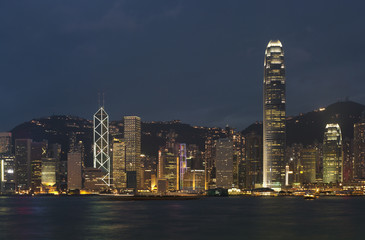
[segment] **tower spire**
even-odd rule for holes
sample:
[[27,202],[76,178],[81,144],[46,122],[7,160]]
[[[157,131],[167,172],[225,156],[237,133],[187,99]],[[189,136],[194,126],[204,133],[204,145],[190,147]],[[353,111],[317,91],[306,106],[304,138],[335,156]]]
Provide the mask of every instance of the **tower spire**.
[[105,94],[103,90],[102,99],[102,107],[104,107],[105,101]]

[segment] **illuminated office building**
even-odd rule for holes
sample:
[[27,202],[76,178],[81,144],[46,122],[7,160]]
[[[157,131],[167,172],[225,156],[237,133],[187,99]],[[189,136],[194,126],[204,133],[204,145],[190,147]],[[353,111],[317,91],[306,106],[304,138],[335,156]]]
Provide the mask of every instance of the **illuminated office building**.
[[9,132],[1,132],[0,135],[0,155],[4,155],[9,156],[11,155],[11,150],[12,134]]
[[50,144],[48,150],[48,157],[50,158],[54,158],[56,162],[56,178],[57,188],[64,190],[66,190],[67,182],[67,160],[65,161],[61,161],[61,156],[62,148],[61,144],[55,143],[54,144]]
[[216,167],[216,186],[219,188],[225,188],[227,189],[232,188],[233,182],[233,141],[228,138],[223,138],[225,139],[220,139],[217,141],[216,148],[216,157],[215,161]]
[[70,190],[81,189],[82,187],[82,174],[83,164],[84,154],[84,150],[82,142],[79,142],[78,148],[76,144],[67,155],[67,188]]
[[285,120],[286,115],[285,104],[286,99],[285,88],[285,76],[284,53],[282,45],[279,40],[271,40],[268,44],[265,52],[264,71],[264,82],[263,93],[264,97],[263,116],[263,187],[280,188],[284,182],[285,170],[285,143],[286,139]]
[[16,188],[20,190],[28,190],[31,184],[31,146],[32,140],[30,139],[16,139],[15,142],[15,170]]
[[83,189],[85,189],[94,192],[98,192],[105,188],[105,183],[103,179],[105,177],[105,173],[101,170],[103,169],[93,168],[85,168],[83,172],[84,181],[84,185]]
[[303,149],[303,145],[295,143],[290,146],[286,146],[286,152],[285,157],[286,155],[286,161],[287,165],[289,168],[287,174],[289,175],[286,175],[288,179],[288,184],[299,185],[303,182],[303,168],[301,160],[301,153]]
[[231,132],[233,133],[229,135],[230,138],[233,142],[234,147],[233,162],[233,186],[236,188],[244,188],[245,184],[246,174],[246,170],[245,153],[245,139],[241,134],[241,133],[234,131]]
[[167,191],[174,191],[179,190],[180,186],[179,175],[179,167],[180,163],[179,150],[179,144],[175,143],[175,139],[170,135],[166,143],[166,146],[160,148],[158,155],[158,180],[166,180],[167,184]]
[[12,134],[9,132],[4,132],[0,133],[0,193],[10,193],[15,191],[15,158],[13,154],[12,153]]
[[124,116],[124,138],[126,149],[126,161],[127,183],[127,188],[133,188],[135,189],[139,187],[141,174],[140,171],[140,166],[141,144],[141,118],[136,116]]
[[186,145],[185,143],[181,143],[180,145],[179,143],[179,188],[180,190],[184,189],[184,176],[187,172],[187,156]]
[[113,147],[112,156],[113,162],[112,160],[113,172],[113,184],[115,188],[120,189],[124,189],[127,187],[126,184],[126,150],[125,143],[123,140],[114,138],[113,143]]
[[44,142],[32,142],[31,145],[31,190],[35,192],[40,192],[42,187],[42,159],[47,157],[48,142],[46,141],[42,141]]
[[56,183],[56,176],[57,164],[57,160],[54,158],[42,158],[41,178],[42,185],[46,187],[51,187],[55,185]]
[[342,152],[342,138],[340,126],[337,124],[327,124],[324,135],[323,146],[323,183],[339,183],[343,181],[342,177],[343,177],[342,171],[343,167]]
[[250,189],[261,187],[263,178],[262,179],[263,167],[263,151],[262,136],[254,133],[250,133],[245,136],[245,140],[246,168],[245,181],[246,179],[245,186]]
[[300,174],[302,175],[301,179],[301,183],[315,183],[316,181],[316,159],[318,158],[319,152],[317,148],[315,147],[309,146],[302,149],[301,150],[301,158],[300,160],[302,168]]
[[353,152],[354,152],[353,140],[348,138],[344,138],[342,142],[343,154],[343,171],[342,169],[343,174],[343,178],[342,180],[347,183],[352,182],[354,179],[354,156]]
[[183,180],[183,189],[181,190],[192,192],[199,192],[204,191],[205,187],[205,170],[203,160],[202,152],[200,152],[198,146],[194,144],[188,144],[190,145],[186,145],[186,166],[184,175],[182,176]]
[[1,156],[0,159],[0,177],[1,185],[0,192],[3,193],[12,193],[16,190],[15,183],[15,157],[13,156]]
[[365,117],[363,112],[363,117],[362,117],[360,122],[354,124],[354,138],[353,142],[354,148],[354,178],[359,179],[364,179],[365,177]]
[[105,186],[109,187],[111,183],[111,171],[109,150],[109,117],[102,106],[94,115],[93,121],[94,127],[93,135],[94,145],[94,168],[100,169],[103,175],[101,179]]
[[212,136],[208,136],[205,142],[205,150],[204,154],[205,168],[205,190],[211,189],[216,187],[215,182],[216,178],[215,165],[215,163],[216,143]]
[[157,163],[157,161],[156,157],[142,154],[141,157],[141,174],[142,172],[141,181],[141,186],[143,190],[153,190],[153,189],[156,184]]

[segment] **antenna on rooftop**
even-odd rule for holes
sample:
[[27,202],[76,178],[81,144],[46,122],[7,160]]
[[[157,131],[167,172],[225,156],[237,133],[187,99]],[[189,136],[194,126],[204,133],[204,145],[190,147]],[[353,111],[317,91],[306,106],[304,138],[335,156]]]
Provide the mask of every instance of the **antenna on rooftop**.
[[102,107],[104,107],[105,101],[105,93],[103,91],[102,100]]

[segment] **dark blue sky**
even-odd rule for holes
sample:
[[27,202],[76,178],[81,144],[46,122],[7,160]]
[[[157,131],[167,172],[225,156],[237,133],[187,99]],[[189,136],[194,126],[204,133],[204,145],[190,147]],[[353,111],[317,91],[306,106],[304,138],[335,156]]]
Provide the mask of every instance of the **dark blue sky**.
[[181,119],[185,123],[207,126],[230,126],[241,129],[262,118],[262,89],[264,52],[269,39],[280,39],[284,47],[287,72],[287,116],[312,110],[349,97],[354,101],[365,103],[365,18],[363,1],[232,1],[197,0],[185,1],[139,1],[133,0],[119,1],[91,0],[35,1],[0,1],[0,37],[1,117],[0,130],[6,131],[25,121],[35,118],[55,114],[71,114],[91,119],[98,106],[98,92],[105,91],[105,106],[112,120],[121,119],[123,115],[140,115],[144,121]]

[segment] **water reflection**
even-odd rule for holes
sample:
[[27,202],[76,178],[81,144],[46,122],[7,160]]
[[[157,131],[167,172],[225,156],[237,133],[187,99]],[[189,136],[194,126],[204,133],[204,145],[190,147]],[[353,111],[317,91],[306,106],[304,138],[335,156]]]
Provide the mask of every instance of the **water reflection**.
[[0,198],[0,239],[149,239],[276,239],[350,239],[363,237],[361,231],[365,216],[365,198],[322,198],[312,201],[296,198],[212,198],[190,201],[143,201],[129,202],[105,201],[100,198],[75,197],[39,198],[8,198]]

